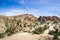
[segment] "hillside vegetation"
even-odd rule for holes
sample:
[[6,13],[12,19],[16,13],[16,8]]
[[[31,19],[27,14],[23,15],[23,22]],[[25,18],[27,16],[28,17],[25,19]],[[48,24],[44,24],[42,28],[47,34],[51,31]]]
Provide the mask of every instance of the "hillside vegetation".
[[7,36],[11,36],[13,34],[17,33],[21,32],[19,33],[24,32],[28,32],[34,34],[47,34],[55,36],[54,37],[54,39],[59,39],[58,35],[59,37],[60,35],[60,18],[56,16],[41,16],[38,18],[34,16],[31,14],[21,14],[23,15],[11,16],[1,16],[0,14],[0,38],[7,37]]

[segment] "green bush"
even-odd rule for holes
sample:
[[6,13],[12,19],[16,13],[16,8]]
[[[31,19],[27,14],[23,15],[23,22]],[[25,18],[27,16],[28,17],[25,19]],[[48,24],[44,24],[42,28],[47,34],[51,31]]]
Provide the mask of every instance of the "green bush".
[[0,38],[4,38],[5,34],[4,36],[4,33],[0,33]]
[[54,36],[53,39],[54,40],[59,40],[58,35],[59,37],[59,33],[57,28],[54,32],[53,30],[49,32],[49,34]]
[[33,32],[33,34],[42,34],[44,31],[45,30],[47,29],[43,27],[38,27],[40,28],[37,28],[31,32]]
[[6,32],[8,36],[9,36],[16,33],[15,30],[15,28],[8,28]]

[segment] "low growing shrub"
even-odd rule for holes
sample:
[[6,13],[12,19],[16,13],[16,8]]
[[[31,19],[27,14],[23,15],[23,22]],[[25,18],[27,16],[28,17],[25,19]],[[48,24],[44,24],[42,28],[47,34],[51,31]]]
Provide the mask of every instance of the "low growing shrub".
[[38,27],[40,28],[37,28],[31,32],[33,32],[33,34],[41,34],[47,29],[43,27]]
[[5,34],[4,36],[4,33],[0,33],[0,38],[4,38]]

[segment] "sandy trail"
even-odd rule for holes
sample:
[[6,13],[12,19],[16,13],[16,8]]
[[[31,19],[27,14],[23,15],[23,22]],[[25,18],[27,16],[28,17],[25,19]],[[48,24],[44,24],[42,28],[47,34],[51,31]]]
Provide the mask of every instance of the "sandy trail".
[[29,33],[19,33],[15,34],[11,36],[4,38],[0,39],[1,40],[39,40],[39,35],[34,35],[36,34],[33,35]]

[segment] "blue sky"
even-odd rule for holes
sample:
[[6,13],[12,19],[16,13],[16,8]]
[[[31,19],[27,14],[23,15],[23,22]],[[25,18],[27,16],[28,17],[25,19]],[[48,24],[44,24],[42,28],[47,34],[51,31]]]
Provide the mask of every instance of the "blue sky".
[[0,0],[0,15],[5,15],[10,16],[24,14],[32,14],[38,17],[41,16],[54,16],[52,15],[57,16],[59,16],[60,18],[60,0]]

